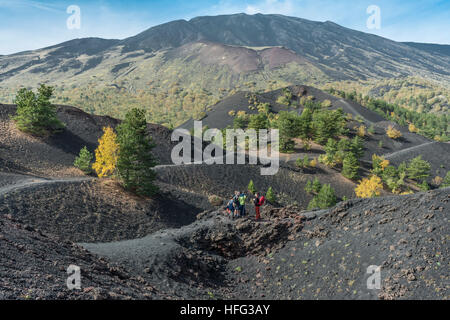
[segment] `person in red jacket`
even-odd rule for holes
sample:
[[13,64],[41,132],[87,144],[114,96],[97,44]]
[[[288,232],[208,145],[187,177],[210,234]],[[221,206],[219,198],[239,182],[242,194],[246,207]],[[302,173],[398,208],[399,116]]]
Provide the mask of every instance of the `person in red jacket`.
[[256,216],[256,220],[260,220],[261,219],[260,214],[260,208],[264,203],[265,199],[264,196],[260,196],[260,194],[256,192],[254,201]]

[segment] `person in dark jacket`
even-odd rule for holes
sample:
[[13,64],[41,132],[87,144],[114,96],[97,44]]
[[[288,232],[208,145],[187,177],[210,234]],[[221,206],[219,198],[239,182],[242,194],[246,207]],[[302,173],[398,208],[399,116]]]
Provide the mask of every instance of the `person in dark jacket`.
[[236,218],[240,216],[240,213],[239,208],[240,204],[239,199],[240,193],[239,191],[235,191],[235,194],[233,198],[234,204],[234,217]]

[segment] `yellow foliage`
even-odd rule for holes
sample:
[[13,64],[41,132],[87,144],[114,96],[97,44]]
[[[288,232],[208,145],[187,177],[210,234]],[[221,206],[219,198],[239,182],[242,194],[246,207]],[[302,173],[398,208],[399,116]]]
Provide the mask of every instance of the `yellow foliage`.
[[401,137],[402,137],[402,135],[400,131],[396,129],[391,126],[390,125],[386,131],[386,135],[387,134],[389,138],[393,139],[397,139]]
[[119,144],[118,146],[116,133],[114,131],[111,127],[104,127],[103,130],[104,134],[99,140],[99,146],[95,151],[96,161],[92,166],[95,171],[100,178],[112,175],[115,171],[118,158]]
[[362,125],[359,128],[358,126],[356,133],[359,137],[364,138],[366,134],[366,126]]
[[417,127],[416,128],[414,124],[409,124],[409,131],[413,133],[417,133],[419,131]]
[[324,108],[328,108],[332,106],[332,102],[329,100],[327,99],[325,100],[321,103],[322,108],[323,107]]
[[372,157],[372,162],[374,163],[378,163],[379,169],[380,167],[381,171],[384,171],[386,167],[388,167],[390,163],[390,161],[385,159],[385,158],[381,156],[377,156],[375,153]]
[[381,195],[381,191],[383,190],[383,184],[381,178],[375,175],[373,175],[369,178],[364,178],[356,188],[355,191],[357,197],[360,198],[370,198],[375,197]]
[[441,177],[440,176],[436,176],[432,181],[434,185],[439,186],[441,185],[444,179]]
[[310,162],[310,167],[315,168],[317,165],[317,161],[318,163],[317,159],[314,158],[314,160],[313,158]]
[[399,195],[407,195],[412,194],[414,193],[410,190],[405,192],[404,192]]
[[238,111],[237,114],[238,117],[242,117],[246,116],[246,112],[244,111]]
[[234,117],[236,114],[237,113],[233,110],[229,111],[228,114],[232,117]]

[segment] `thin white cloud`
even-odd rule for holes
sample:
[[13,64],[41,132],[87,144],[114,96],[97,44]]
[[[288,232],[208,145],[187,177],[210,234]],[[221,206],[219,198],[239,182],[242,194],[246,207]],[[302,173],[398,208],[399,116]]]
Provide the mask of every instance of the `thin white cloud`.
[[278,14],[291,15],[294,11],[294,4],[292,0],[264,0],[259,3],[255,4],[247,5],[246,10],[245,8],[245,13],[250,14],[262,13],[263,14]]
[[65,11],[60,8],[56,6],[42,3],[43,2],[28,0],[0,0],[0,7],[9,8],[15,8],[28,7],[53,12],[58,12]]

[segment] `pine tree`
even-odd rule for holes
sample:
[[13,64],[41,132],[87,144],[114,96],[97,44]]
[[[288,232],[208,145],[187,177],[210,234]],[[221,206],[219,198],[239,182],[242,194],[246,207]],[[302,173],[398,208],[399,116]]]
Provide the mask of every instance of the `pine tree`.
[[450,171],[448,171],[440,187],[443,188],[445,188],[450,187]]
[[280,151],[285,152],[292,152],[295,146],[295,142],[291,139],[299,136],[300,132],[301,121],[299,116],[293,112],[281,111],[278,116],[277,125],[278,130],[279,128],[280,139],[279,148],[280,146]]
[[92,170],[91,165],[91,161],[93,160],[93,156],[91,152],[90,153],[86,146],[80,150],[79,156],[75,158],[74,165],[75,167],[81,170],[86,174],[90,174]]
[[139,195],[146,196],[151,196],[155,194],[158,189],[153,183],[156,177],[156,173],[151,169],[157,164],[151,152],[154,146],[151,142],[151,138],[147,135],[147,125],[145,115],[145,111],[135,108],[126,114],[125,120],[117,127],[117,136],[120,148],[117,164],[118,174],[125,189],[130,190]]
[[277,200],[272,188],[273,187],[269,187],[269,188],[266,194],[266,200],[271,203],[274,204],[278,201]]
[[347,153],[343,161],[343,168],[342,172],[343,176],[349,179],[354,179],[358,177],[359,164],[358,160],[353,153],[349,152],[350,153]]
[[350,152],[352,152],[358,160],[364,156],[364,147],[362,139],[358,136],[355,136],[352,140],[350,144]]
[[336,154],[338,150],[338,146],[337,142],[333,139],[329,138],[325,147],[326,157],[326,163],[333,167],[336,162]]
[[317,194],[319,193],[322,187],[322,185],[317,177],[316,177],[313,182],[312,187],[313,185],[313,191]]
[[253,180],[250,180],[250,181],[248,185],[247,190],[251,192],[253,195],[256,191],[256,190]]
[[313,192],[313,188],[312,183],[309,179],[304,189],[306,193],[307,192],[309,194],[311,194]]
[[257,130],[257,131],[261,129],[267,129],[269,126],[267,115],[261,113],[259,114],[255,114],[250,116],[248,123],[248,128]]
[[13,117],[19,130],[38,136],[44,136],[58,131],[64,128],[64,124],[57,118],[57,114],[55,106],[51,104],[50,100],[53,94],[53,88],[43,84],[39,87],[37,95],[30,90],[24,88],[24,89],[19,90],[13,102],[17,105],[16,115]]
[[309,108],[305,108],[302,113],[299,119],[299,128],[298,133],[300,138],[304,141],[309,141],[312,137],[312,119],[313,113]]
[[334,110],[330,110],[325,109],[314,112],[313,117],[312,126],[315,140],[321,144],[325,144],[329,138],[336,138],[345,132],[345,126],[346,122],[343,113],[342,109]]
[[323,185],[320,191],[313,199],[308,205],[308,209],[325,209],[329,208],[333,206],[337,203],[337,198],[334,189],[328,184],[324,184],[326,185]]
[[96,160],[92,167],[100,178],[113,175],[115,173],[118,159],[119,146],[117,142],[117,137],[114,131],[111,127],[104,127],[103,130],[104,134],[99,140],[99,145],[95,152]]
[[407,170],[408,177],[413,180],[418,181],[422,181],[428,178],[430,174],[431,166],[427,161],[423,160],[422,161],[422,156],[418,156],[410,161]]
[[400,188],[404,183],[404,182],[401,178],[400,180],[399,172],[396,167],[390,165],[386,167],[382,173],[382,179],[391,190],[394,193],[398,193]]

